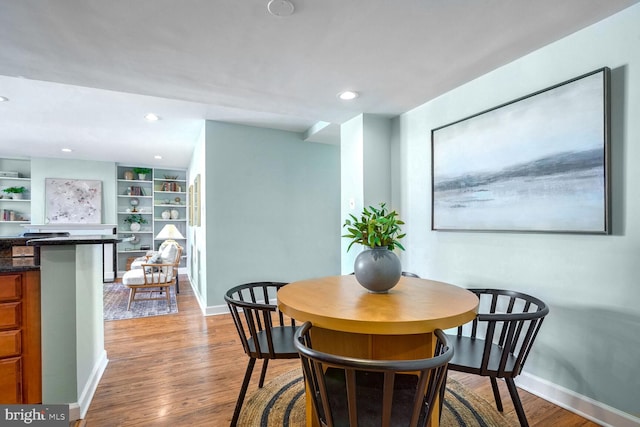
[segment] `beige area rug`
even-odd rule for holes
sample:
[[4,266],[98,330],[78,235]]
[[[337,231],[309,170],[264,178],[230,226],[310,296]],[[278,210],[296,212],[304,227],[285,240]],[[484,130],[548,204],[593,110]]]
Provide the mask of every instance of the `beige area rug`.
[[[305,406],[304,381],[300,370],[293,370],[274,379],[256,391],[246,399],[238,421],[238,426],[247,427],[305,427]],[[450,377],[447,381],[447,389],[441,422],[442,427],[495,427],[510,426],[508,422],[497,410],[493,404],[476,395],[471,391]]]
[[113,283],[105,283],[103,288],[104,314],[104,320],[118,320],[173,314],[178,312],[178,308],[175,291],[175,287],[171,287],[170,296],[171,306],[169,311],[165,300],[144,300],[140,301],[134,300],[131,306],[131,310],[127,310],[127,306],[130,292],[122,283],[118,282]]

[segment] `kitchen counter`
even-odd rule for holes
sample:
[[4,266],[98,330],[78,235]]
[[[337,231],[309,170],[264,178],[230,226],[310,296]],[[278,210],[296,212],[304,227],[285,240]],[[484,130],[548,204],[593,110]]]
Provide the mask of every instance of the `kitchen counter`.
[[113,235],[78,235],[76,236],[54,237],[40,237],[36,238],[30,237],[0,237],[0,273],[20,272],[24,271],[39,270],[40,268],[39,256],[12,257],[11,247],[16,246],[33,246],[38,249],[44,246],[81,245],[112,243],[117,243],[122,240]]
[[40,253],[42,337],[42,403],[68,403],[70,407],[70,420],[80,419],[86,414],[95,386],[99,381],[108,361],[104,343],[103,292],[103,248],[105,244],[114,244],[122,241],[115,235],[73,235],[64,237],[41,237],[29,239],[26,244]]
[[110,243],[118,243],[123,240],[114,235],[72,235],[74,236],[62,237],[55,237],[31,239],[27,240],[26,244],[32,246],[38,246],[69,245],[99,244]]
[[21,272],[39,269],[39,258],[36,254],[37,250],[33,250],[36,248],[28,248],[33,256],[29,256],[13,257],[13,247],[20,247],[25,248],[28,238],[22,237],[0,237],[0,273],[4,273]]
[[39,270],[41,268],[35,262],[34,257],[20,257],[16,258],[4,257],[0,257],[0,273],[22,272],[25,271]]

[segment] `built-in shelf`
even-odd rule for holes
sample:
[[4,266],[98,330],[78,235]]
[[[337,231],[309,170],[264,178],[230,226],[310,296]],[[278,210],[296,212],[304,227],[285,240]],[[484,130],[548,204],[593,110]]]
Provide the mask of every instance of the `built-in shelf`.
[[[31,220],[31,164],[29,160],[0,158],[0,236],[18,236],[22,231],[21,225],[29,224]],[[20,199],[15,199],[8,193],[4,192],[4,190],[11,187],[24,187],[26,190],[22,195]]]
[[[118,245],[118,275],[123,274],[126,269],[128,258],[139,256],[147,252],[147,249],[140,249],[142,245],[153,250],[157,250],[162,241],[155,238],[165,224],[174,224],[183,235],[187,237],[187,183],[185,170],[163,169],[155,168],[142,180],[138,179],[134,171],[134,166],[118,165],[116,183],[117,191],[117,212],[119,237],[128,238]],[[139,231],[135,232],[130,230],[129,224],[125,223],[125,219],[132,214],[139,214],[146,222]],[[180,267],[186,267],[187,243],[186,238],[177,240],[183,247],[183,260]],[[129,172],[133,175],[133,179],[129,179]]]

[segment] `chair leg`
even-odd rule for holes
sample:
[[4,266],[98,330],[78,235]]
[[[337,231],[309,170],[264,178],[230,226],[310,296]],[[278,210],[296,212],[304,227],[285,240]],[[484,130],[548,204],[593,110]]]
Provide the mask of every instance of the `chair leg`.
[[268,359],[263,359],[263,363],[261,373],[259,384],[259,388],[262,388],[264,383],[264,381],[266,374],[268,363]]
[[443,406],[445,398],[446,389],[448,373],[448,368],[445,372],[443,382],[441,387],[439,391],[439,420],[442,420]]
[[503,407],[499,390],[496,378],[494,377],[490,377],[490,379],[495,400],[497,409],[499,412],[503,412]]
[[231,421],[230,427],[236,427],[239,416],[246,393],[250,380],[251,376],[256,360],[255,358],[250,358],[246,369],[245,374],[240,392],[236,404],[232,420]]
[[130,288],[130,292],[129,299],[127,307],[127,311],[129,311],[132,303],[134,299],[135,293],[136,293],[135,288]]
[[179,279],[177,274],[176,276],[176,294],[180,293],[179,292]]
[[513,378],[505,378],[505,381],[515,408],[521,427],[528,427],[528,423],[515,383]]
[[166,290],[166,297],[168,312],[172,311],[171,310],[170,292],[171,287],[167,287]]

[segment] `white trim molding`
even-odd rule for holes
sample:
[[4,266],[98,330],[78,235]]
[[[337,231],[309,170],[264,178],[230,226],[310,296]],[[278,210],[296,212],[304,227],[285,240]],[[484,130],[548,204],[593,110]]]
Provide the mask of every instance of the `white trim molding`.
[[640,427],[640,418],[624,412],[588,397],[584,396],[573,391],[536,376],[524,372],[516,378],[517,386],[556,405],[568,410],[603,426],[618,427]]
[[[85,385],[79,398],[79,402],[70,405],[70,420],[84,419],[88,410],[93,397],[106,368],[108,363],[107,352],[103,350],[92,371],[89,379]],[[79,416],[76,418],[73,416]]]
[[205,315],[207,316],[216,315],[226,314],[230,313],[229,309],[227,305],[217,305],[215,306],[210,306],[206,307],[205,311]]

